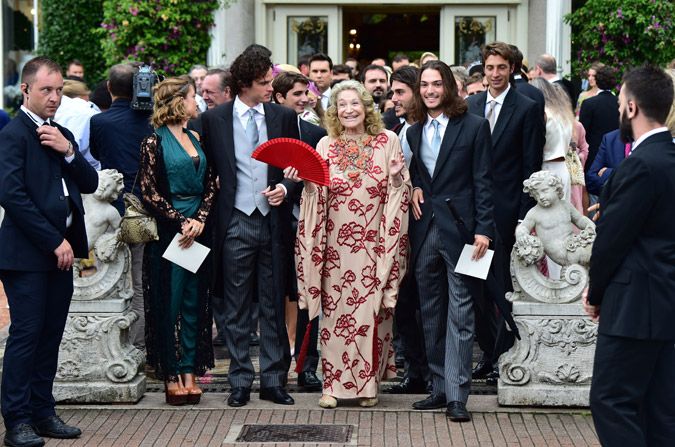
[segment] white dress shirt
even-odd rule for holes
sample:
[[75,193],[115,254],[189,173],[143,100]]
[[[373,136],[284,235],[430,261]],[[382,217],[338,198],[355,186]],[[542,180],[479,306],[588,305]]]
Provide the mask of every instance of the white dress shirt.
[[429,147],[433,145],[434,132],[435,132],[432,122],[435,118],[439,123],[438,127],[441,143],[443,140],[445,131],[449,122],[449,118],[443,113],[438,116],[434,118],[429,115],[425,124],[424,129],[424,136],[427,140]]
[[90,121],[91,117],[99,113],[90,106],[90,103],[80,98],[71,98],[64,95],[53,119],[72,133],[78,146],[79,151],[91,165],[98,171],[101,167],[100,162],[93,157],[90,152]]
[[326,111],[330,104],[330,99],[332,90],[330,86],[326,91],[322,93],[320,98],[322,107],[324,111]]
[[[51,125],[50,119],[44,120],[40,117],[32,112],[23,105],[22,104],[21,110],[39,127],[45,124]],[[62,177],[62,186],[64,195],[67,201],[69,196],[69,191],[66,184],[64,179]],[[67,216],[66,223],[66,227],[70,227],[72,220],[72,212]],[[75,157],[74,153],[73,155],[64,158],[67,163],[71,163]]]
[[497,101],[494,110],[494,122],[497,123],[502,106],[507,95],[511,88],[510,83],[505,90],[499,95],[495,98],[492,96],[489,89],[486,91],[487,95],[486,103],[483,117],[487,117],[487,114],[490,107],[490,101]]

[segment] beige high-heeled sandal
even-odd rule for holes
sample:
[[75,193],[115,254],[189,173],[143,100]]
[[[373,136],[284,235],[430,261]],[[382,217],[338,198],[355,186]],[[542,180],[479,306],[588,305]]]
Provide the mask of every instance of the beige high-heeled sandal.
[[359,403],[360,407],[372,407],[378,404],[379,401],[377,397],[372,397],[374,398],[360,398]]
[[337,407],[337,399],[332,396],[323,394],[319,401],[319,406],[323,408],[331,409]]

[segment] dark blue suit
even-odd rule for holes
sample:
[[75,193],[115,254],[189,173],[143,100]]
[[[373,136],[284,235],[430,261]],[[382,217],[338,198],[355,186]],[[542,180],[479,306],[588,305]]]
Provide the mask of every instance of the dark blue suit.
[[[130,192],[138,170],[140,157],[140,145],[143,139],[153,133],[153,129],[150,123],[150,112],[133,110],[128,99],[120,98],[115,100],[107,111],[93,116],[90,122],[90,148],[92,156],[101,162],[101,169],[115,169],[124,175],[124,192]],[[119,199],[112,204],[123,214],[123,201]],[[140,197],[140,187],[137,183],[135,191],[136,195]]]
[[[603,187],[616,167],[625,159],[625,145],[621,139],[619,129],[606,133],[602,138],[598,152],[591,166],[585,176],[587,189],[589,193],[599,196]],[[603,168],[607,168],[601,177],[598,172]]]
[[619,165],[604,187],[600,200],[601,216],[599,220],[590,265],[589,303],[601,306],[590,399],[594,420],[600,442],[608,446],[672,446],[675,439],[675,383],[672,378],[675,367],[675,261],[675,208],[671,205],[675,192],[675,145],[669,132],[663,131],[650,136],[634,148],[634,152]]
[[[3,145],[0,151],[0,204],[6,211],[0,230],[0,275],[9,301],[11,324],[5,351],[2,380],[1,405],[6,427],[10,429],[18,424],[35,422],[54,415],[54,402],[51,391],[57,365],[58,351],[73,291],[72,270],[62,271],[57,268],[57,259],[53,252],[65,239],[70,243],[76,257],[87,257],[87,242],[81,193],[94,193],[98,184],[97,173],[76,149],[74,159],[69,163],[53,149],[41,145],[36,131],[37,125],[23,112],[19,112],[17,117],[0,132]],[[65,128],[55,125],[68,140],[77,148],[72,134]],[[72,214],[72,224],[66,228],[69,207]],[[67,185],[70,201],[64,194],[62,178]]]

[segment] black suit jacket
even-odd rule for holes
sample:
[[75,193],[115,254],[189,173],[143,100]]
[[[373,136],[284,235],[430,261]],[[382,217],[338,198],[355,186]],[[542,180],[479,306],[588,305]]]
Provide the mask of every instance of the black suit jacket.
[[395,127],[400,124],[400,119],[396,115],[394,108],[391,108],[382,114],[382,119],[384,123],[386,129],[391,130]]
[[573,83],[567,79],[563,79],[559,79],[553,82],[560,85],[561,85],[566,92],[569,98],[572,110],[574,110],[577,100],[578,95],[575,88]]
[[580,110],[579,120],[586,130],[586,139],[589,145],[589,154],[585,164],[586,172],[591,167],[599,149],[602,138],[605,134],[619,128],[619,122],[618,99],[611,92],[603,91],[594,96],[583,101]]
[[538,106],[541,113],[542,119],[545,123],[544,115],[545,117],[545,99],[542,92],[537,88],[531,85],[525,80],[521,78],[515,81],[515,87],[517,92],[531,99],[536,102]]
[[600,201],[601,216],[597,226],[597,236],[593,246],[590,268],[589,302],[601,306],[599,333],[641,339],[675,340],[675,208],[672,201],[675,196],[675,145],[669,132],[661,132],[647,138],[617,168],[604,186]]
[[409,128],[406,134],[413,156],[410,169],[412,183],[414,188],[421,188],[424,196],[424,202],[421,206],[422,216],[420,220],[411,219],[409,232],[412,250],[412,264],[414,264],[431,222],[433,218],[440,229],[447,250],[452,259],[458,259],[465,242],[446,203],[446,199],[450,199],[464,221],[469,232],[494,238],[495,232],[493,214],[491,140],[488,122],[467,112],[449,120],[441,145],[433,176],[429,174],[428,170],[422,161],[420,153],[423,135],[423,123],[416,123]]
[[[101,162],[101,169],[115,169],[124,175],[125,192],[130,192],[138,170],[140,157],[140,145],[144,138],[152,134],[154,130],[150,124],[150,113],[145,111],[138,111],[130,108],[130,101],[126,99],[116,99],[107,111],[93,116],[90,122],[90,146],[92,155]],[[140,196],[140,187],[137,182],[136,193]]]
[[[51,148],[41,145],[36,131],[37,125],[23,112],[18,112],[17,116],[0,132],[0,139],[3,143],[0,152],[0,204],[5,210],[5,216],[0,229],[0,269],[23,271],[48,271],[57,269],[57,260],[53,252],[65,238],[69,241],[76,257],[88,257],[88,247],[84,221],[84,209],[80,193],[94,193],[98,185],[98,173],[79,152],[73,135],[66,128],[53,123],[72,144],[75,149],[75,158],[69,163]],[[67,205],[61,178],[65,180],[71,200],[73,219],[71,226],[66,229]]]
[[[493,194],[495,222],[505,248],[509,252],[515,241],[515,229],[518,219],[523,219],[528,210],[534,205],[533,199],[523,192],[523,183],[532,173],[541,170],[545,137],[545,126],[536,103],[512,88],[506,96],[492,134]],[[487,96],[487,92],[482,92],[468,98],[469,112],[484,118]]]
[[[234,210],[234,202],[237,185],[235,149],[233,132],[234,100],[202,113],[200,117],[203,131],[202,142],[208,159],[213,161],[213,165],[220,180],[220,189],[217,200],[217,219],[213,249],[216,272],[222,272],[221,248]],[[296,184],[290,180],[284,179],[282,169],[269,165],[268,170],[268,185],[283,183],[287,190],[287,200],[280,206],[271,208],[272,251],[275,259],[285,260],[283,256],[289,242],[287,236],[290,231],[291,205],[288,200],[292,199]],[[292,109],[270,103],[264,103],[265,118],[268,139],[284,137],[299,139],[297,115]],[[285,290],[282,273],[275,271],[275,282],[282,281],[275,285],[281,294]],[[221,281],[215,283],[215,295],[222,296]],[[223,276],[217,273],[216,278]]]

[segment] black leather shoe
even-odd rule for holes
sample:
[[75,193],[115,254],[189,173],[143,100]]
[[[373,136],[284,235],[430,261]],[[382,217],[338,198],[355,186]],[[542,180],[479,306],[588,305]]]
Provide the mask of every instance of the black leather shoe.
[[287,405],[292,405],[295,403],[293,398],[280,386],[261,388],[260,391],[259,398],[262,400],[266,400],[271,401],[278,404]]
[[419,410],[426,410],[437,409],[442,408],[446,406],[446,397],[444,393],[438,394],[432,394],[425,399],[420,401],[414,402],[412,405],[413,408]]
[[4,445],[12,447],[39,447],[45,444],[44,440],[39,436],[36,433],[31,425],[25,423],[21,423],[6,432],[4,439]]
[[258,346],[260,343],[259,335],[255,332],[251,332],[249,338],[249,345],[252,346]]
[[227,400],[228,406],[235,407],[241,407],[245,405],[250,399],[250,388],[241,387],[237,387],[232,389],[231,393]]
[[494,369],[491,363],[485,360],[480,360],[472,370],[472,379],[485,379],[488,374]]
[[487,385],[491,385],[496,386],[498,382],[499,376],[499,370],[495,367],[493,370],[488,373],[485,377]]
[[427,392],[427,384],[424,380],[416,379],[412,379],[405,377],[402,381],[387,388],[382,392],[389,394],[423,394]]
[[54,415],[33,424],[36,433],[41,436],[45,437],[61,439],[71,439],[79,437],[82,433],[79,428],[72,426],[66,425],[58,416]]
[[314,372],[310,371],[306,371],[299,374],[298,379],[298,385],[308,391],[318,391],[322,390],[323,385]]
[[446,412],[446,416],[453,422],[466,422],[470,421],[470,416],[468,412],[464,403],[457,401],[452,401],[447,404]]

